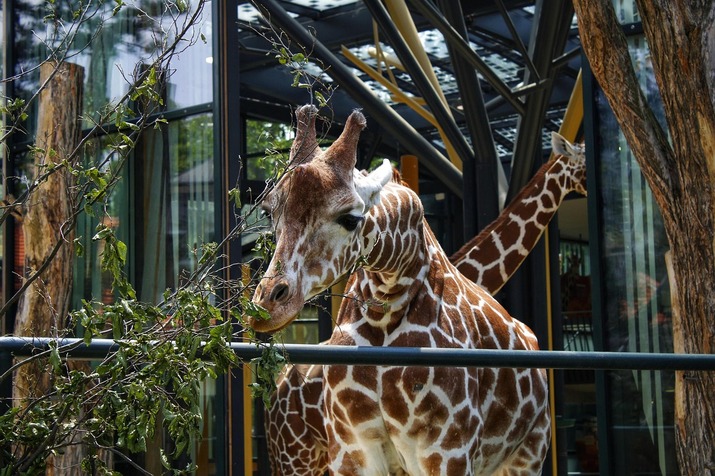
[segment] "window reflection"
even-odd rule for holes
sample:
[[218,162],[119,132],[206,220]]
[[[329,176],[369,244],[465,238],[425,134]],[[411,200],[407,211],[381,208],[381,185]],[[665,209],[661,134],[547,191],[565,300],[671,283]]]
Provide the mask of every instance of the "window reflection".
[[289,157],[288,152],[292,142],[292,135],[291,127],[287,124],[253,120],[248,119],[246,123],[246,147],[247,151],[246,170],[246,176],[249,181],[263,181],[277,177],[285,166]]
[[[603,283],[604,303],[605,350],[631,352],[673,352],[670,294],[665,259],[668,246],[661,216],[647,184],[612,114],[603,94],[599,91],[595,99],[599,124],[598,137],[600,152],[599,169],[601,188],[603,228],[600,232],[602,241],[604,277]],[[673,402],[674,376],[672,372],[627,370],[608,372],[609,398],[612,425],[610,429],[614,466],[618,474],[678,474],[673,433]],[[662,109],[645,42],[642,36],[629,37],[633,61],[640,80],[640,84],[656,114],[664,125]]]
[[[200,114],[184,118],[146,132],[137,143],[137,147],[121,172],[121,178],[99,213],[92,216],[84,214],[79,218],[77,235],[82,240],[85,251],[77,262],[73,292],[74,308],[80,308],[82,299],[111,303],[115,298],[111,289],[112,277],[100,271],[102,244],[91,240],[99,220],[114,230],[119,239],[129,244],[129,272],[140,300],[158,302],[167,287],[177,287],[181,274],[196,269],[196,256],[192,251],[202,243],[214,241],[214,194],[213,127],[211,114]],[[224,430],[217,424],[216,401],[218,393],[216,380],[208,380],[202,384],[203,435],[193,446],[189,457],[202,468],[202,474],[216,474],[218,452],[223,450],[216,445],[216,437]],[[84,159],[86,166],[99,165],[106,169],[118,168],[120,158],[110,151],[115,137],[110,135],[95,139],[86,147]],[[172,445],[158,432],[145,455],[130,455],[134,462],[152,474],[162,472],[159,450]],[[116,470],[133,470],[133,466],[118,458]]]
[[[84,67],[85,83],[83,113],[96,119],[105,106],[126,94],[138,67],[152,63],[187,21],[200,3],[190,0],[188,11],[181,13],[166,7],[171,3],[158,0],[144,0],[126,1],[124,6],[115,13],[116,2],[92,2],[86,5],[81,22],[72,21],[78,2],[57,1],[53,2],[39,2],[35,0],[18,0],[13,3],[15,16],[14,35],[16,58],[14,74],[21,76],[14,83],[14,95],[29,101],[38,87],[38,72],[36,68],[41,62],[56,55]],[[161,66],[167,71],[167,95],[165,107],[169,110],[212,102],[212,31],[210,2],[201,9],[199,22],[189,30],[187,39],[181,42],[170,62]],[[25,125],[31,135],[35,129],[35,123]],[[66,35],[72,39],[67,48],[62,40]],[[30,121],[34,121],[36,114],[30,113]],[[85,121],[84,128],[95,124]],[[168,37],[161,36],[159,32],[168,33]],[[53,15],[54,21],[46,15]]]
[[166,288],[178,286],[178,277],[183,273],[193,271],[196,265],[197,251],[201,244],[215,241],[214,230],[214,200],[213,126],[210,114],[202,114],[169,123],[158,130],[147,131],[140,142],[135,161],[134,188],[134,219],[136,223],[134,238],[139,246],[135,247],[139,253],[135,261],[135,272],[140,300],[158,301]]

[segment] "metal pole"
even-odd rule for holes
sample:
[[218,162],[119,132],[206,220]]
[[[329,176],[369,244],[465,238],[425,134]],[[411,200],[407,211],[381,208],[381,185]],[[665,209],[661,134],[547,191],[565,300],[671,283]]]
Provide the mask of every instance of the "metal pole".
[[[497,153],[478,75],[449,40],[447,44],[453,64],[455,77],[462,96],[462,102],[467,126],[470,133],[475,154],[475,161],[471,163],[465,162],[463,168],[464,186],[463,209],[463,236],[466,241],[488,226],[499,214],[499,171],[503,172]],[[440,3],[445,17],[465,40],[468,35],[463,13],[459,2],[441,0]],[[506,194],[507,184],[504,176],[504,194]]]
[[[566,43],[573,14],[573,7],[570,2],[559,0],[552,3],[542,1],[536,2],[536,9],[534,15],[534,23],[529,48],[532,60],[542,80],[546,81],[545,86],[526,97],[525,112],[519,120],[516,140],[514,146],[511,176],[505,204],[508,205],[525,185],[533,173],[534,163],[542,148],[541,137],[545,114],[552,91],[556,70],[553,65],[553,58],[562,52]],[[524,77],[524,84],[531,84],[533,75],[526,71]]]
[[[659,353],[545,351],[445,348],[428,348],[285,344],[278,347],[291,363],[316,363],[338,365],[380,365],[395,366],[527,368],[622,370],[686,370],[715,371],[715,354],[681,354]],[[59,339],[45,338],[0,337],[0,352],[9,352],[16,356],[29,356],[49,349],[50,342],[56,343],[60,354],[73,359],[93,359],[102,358],[130,343],[108,339],[95,339],[88,345],[78,338]],[[250,360],[261,356],[264,347],[252,343],[234,342],[229,346],[241,360]]]

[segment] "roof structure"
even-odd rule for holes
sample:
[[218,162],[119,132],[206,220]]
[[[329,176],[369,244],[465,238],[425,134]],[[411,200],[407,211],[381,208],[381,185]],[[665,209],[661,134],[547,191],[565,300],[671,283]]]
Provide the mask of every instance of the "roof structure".
[[417,154],[423,173],[464,201],[465,214],[485,215],[474,222],[475,229],[480,229],[498,213],[499,201],[509,200],[528,180],[550,142],[550,132],[559,129],[581,68],[580,43],[570,0],[544,2],[509,0],[448,1],[444,0],[265,0],[239,4],[239,56],[242,112],[254,117],[283,122],[290,116],[289,108],[321,99],[317,92],[327,99],[336,131],[327,131],[328,135],[337,132],[353,108],[362,108],[369,121],[364,141],[371,150],[397,156],[401,153]]

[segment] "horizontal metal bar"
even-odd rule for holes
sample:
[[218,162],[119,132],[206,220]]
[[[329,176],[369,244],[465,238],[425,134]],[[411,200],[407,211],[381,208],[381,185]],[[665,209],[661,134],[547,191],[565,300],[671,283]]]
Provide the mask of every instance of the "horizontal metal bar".
[[[645,370],[715,370],[715,354],[688,354],[604,352],[542,351],[512,351],[506,350],[350,346],[298,344],[287,344],[278,346],[291,363],[311,363],[361,365],[483,367],[576,369],[623,370],[628,369]],[[46,338],[0,337],[0,352],[8,352],[18,356],[29,356],[48,349],[51,342],[56,343],[61,353],[73,359],[97,359],[120,349],[120,343],[110,339],[94,339],[88,347],[81,339],[56,339]],[[264,347],[249,343],[235,342],[229,345],[240,359],[249,360],[260,357]]]

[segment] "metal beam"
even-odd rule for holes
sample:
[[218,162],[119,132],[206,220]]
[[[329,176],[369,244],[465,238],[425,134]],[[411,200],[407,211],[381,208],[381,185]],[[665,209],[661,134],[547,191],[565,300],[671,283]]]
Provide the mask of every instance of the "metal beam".
[[[526,113],[520,118],[517,128],[517,137],[513,153],[511,177],[506,202],[510,203],[531,177],[536,157],[542,149],[541,136],[544,118],[552,91],[556,69],[553,64],[553,59],[562,54],[567,41],[573,15],[573,6],[570,0],[549,0],[547,7],[545,0],[537,1],[534,15],[535,25],[532,30],[529,48],[533,63],[541,78],[547,78],[548,84],[526,97]],[[524,84],[528,84],[531,76],[528,69],[525,73]]]
[[[645,370],[686,370],[715,371],[715,354],[677,354],[669,353],[542,351],[491,349],[437,348],[323,345],[311,344],[281,344],[278,349],[291,363],[313,363],[337,365],[388,365],[393,366],[527,368],[622,370],[630,369]],[[60,355],[66,358],[81,360],[99,359],[120,350],[122,346],[131,343],[106,339],[93,339],[88,346],[79,338],[66,338],[62,339],[29,337],[11,337],[0,337],[0,352],[6,352],[18,357],[35,355],[40,352],[48,352],[51,347],[56,347]],[[245,361],[261,357],[265,347],[254,343],[232,342],[229,347],[239,358]],[[202,347],[198,347],[198,355],[201,356]]]
[[[229,187],[239,182],[241,166],[236,159],[243,153],[244,130],[241,124],[240,95],[240,73],[239,56],[232,54],[232,46],[238,43],[238,32],[236,26],[238,11],[238,0],[227,0],[211,4],[214,23],[213,46],[216,58],[213,64],[213,82],[214,100],[213,104],[214,143],[214,197],[227,197]],[[246,471],[246,460],[251,460],[252,447],[251,434],[241,423],[250,417],[250,410],[246,408],[248,393],[243,391],[248,384],[245,373],[233,372],[218,380],[217,406],[227,410],[225,414],[217,415],[217,425],[227,430],[217,432],[217,456],[224,452],[225,457],[216,457],[217,473],[239,474]],[[232,282],[240,280],[241,268],[229,264],[242,262],[241,240],[229,240],[223,251],[225,270],[224,278]],[[215,218],[216,236],[226,236],[236,223],[235,211],[225,199],[216,201]]]
[[392,20],[381,0],[365,0],[365,4],[371,12],[378,25],[401,61],[405,69],[411,77],[415,85],[420,92],[427,105],[444,132],[447,139],[452,145],[463,162],[474,161],[474,153],[457,126],[451,114],[442,102],[437,93]]
[[382,128],[402,143],[403,147],[418,156],[423,166],[428,170],[452,192],[462,198],[462,173],[442,155],[432,144],[419,134],[400,116],[390,107],[375,97],[373,93],[362,81],[357,78],[349,68],[296,20],[289,15],[275,0],[261,0],[254,5],[261,10],[267,12],[272,23],[291,38],[308,49],[314,58],[330,66],[326,71],[341,87],[349,95],[364,108],[372,120],[376,121]]
[[536,81],[540,81],[540,76],[535,66],[531,60],[531,58],[509,14],[509,13],[502,0],[494,0],[506,25],[509,30],[517,49],[521,54],[525,64]]
[[500,95],[504,97],[515,110],[522,116],[525,112],[524,104],[499,77],[479,56],[470,46],[468,42],[449,24],[436,8],[427,1],[421,0],[412,0],[412,5],[436,28],[441,32],[447,42],[467,60],[475,69],[481,73],[484,77]]
[[[457,84],[461,94],[463,110],[475,153],[475,163],[465,163],[463,168],[464,186],[463,209],[463,233],[465,242],[487,226],[499,215],[499,169],[500,167],[488,115],[485,106],[478,74],[452,42],[446,42],[452,63]],[[440,6],[444,15],[444,20],[450,23],[463,38],[467,38],[467,31],[460,3],[449,0],[440,0]]]

